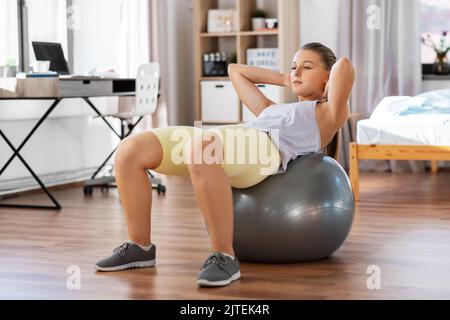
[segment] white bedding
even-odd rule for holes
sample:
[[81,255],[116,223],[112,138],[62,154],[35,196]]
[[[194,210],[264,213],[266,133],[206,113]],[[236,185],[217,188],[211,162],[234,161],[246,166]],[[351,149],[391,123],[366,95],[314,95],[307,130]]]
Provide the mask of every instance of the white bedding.
[[401,96],[389,97],[384,98],[377,106],[369,119],[359,121],[357,125],[357,143],[362,144],[392,144],[415,145],[436,145],[434,146],[450,145],[450,90],[441,90],[428,92],[414,97],[405,97]]

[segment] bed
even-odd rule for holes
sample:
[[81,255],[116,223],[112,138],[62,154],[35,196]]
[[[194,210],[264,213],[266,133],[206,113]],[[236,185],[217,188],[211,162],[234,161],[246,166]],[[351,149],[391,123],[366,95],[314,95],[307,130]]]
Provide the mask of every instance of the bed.
[[432,172],[437,173],[439,160],[450,160],[450,90],[439,90],[425,93],[414,97],[400,96],[386,97],[377,105],[369,119],[358,121],[356,142],[350,144],[350,180],[353,189],[355,200],[359,200],[359,160],[432,160]]

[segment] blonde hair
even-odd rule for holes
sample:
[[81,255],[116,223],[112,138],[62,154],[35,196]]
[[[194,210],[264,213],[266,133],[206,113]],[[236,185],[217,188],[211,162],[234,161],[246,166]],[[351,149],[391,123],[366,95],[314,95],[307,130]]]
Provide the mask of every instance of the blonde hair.
[[330,71],[337,60],[336,56],[332,50],[326,46],[320,43],[316,42],[312,42],[307,44],[306,44],[300,49],[303,50],[310,50],[315,52],[320,55],[321,59],[324,64],[327,71]]

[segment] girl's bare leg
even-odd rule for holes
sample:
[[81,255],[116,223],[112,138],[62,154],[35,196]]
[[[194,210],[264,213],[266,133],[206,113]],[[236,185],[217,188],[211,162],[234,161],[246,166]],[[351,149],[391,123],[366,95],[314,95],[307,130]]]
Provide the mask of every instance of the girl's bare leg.
[[[188,156],[191,164],[188,164],[189,171],[195,192],[196,198],[208,229],[211,242],[211,250],[214,252],[223,252],[234,256],[233,243],[233,209],[232,190],[227,176],[224,170],[220,164],[208,164],[203,162],[198,164],[194,163],[195,158],[199,159],[199,156],[195,157],[195,152],[202,152],[211,142],[206,141],[212,137],[205,136],[205,140],[199,139],[192,141],[188,149],[189,153]],[[221,157],[216,153],[216,163],[221,163]],[[211,138],[217,139],[215,136]]]
[[129,240],[143,246],[149,246],[151,243],[151,217],[152,189],[146,169],[154,169],[158,167],[162,160],[163,153],[161,145],[156,136],[151,132],[144,132],[124,139],[120,144],[117,151],[115,159],[115,175],[122,206],[124,209],[128,230]]

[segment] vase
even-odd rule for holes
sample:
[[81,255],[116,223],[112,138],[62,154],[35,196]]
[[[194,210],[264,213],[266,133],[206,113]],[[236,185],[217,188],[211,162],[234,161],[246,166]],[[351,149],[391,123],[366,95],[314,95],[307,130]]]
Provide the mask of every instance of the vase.
[[265,18],[252,18],[252,25],[253,31],[257,31],[265,28]]
[[15,66],[4,66],[3,69],[3,77],[5,78],[12,77],[16,77],[17,71],[17,67]]
[[446,54],[442,53],[437,53],[437,55],[435,61],[433,65],[433,73],[438,74],[449,74],[450,72],[450,65]]

